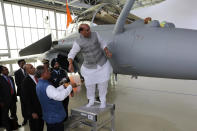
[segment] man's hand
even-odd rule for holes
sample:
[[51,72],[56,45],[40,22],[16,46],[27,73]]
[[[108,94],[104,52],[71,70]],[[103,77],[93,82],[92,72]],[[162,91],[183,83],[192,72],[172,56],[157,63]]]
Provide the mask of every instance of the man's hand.
[[112,57],[112,53],[109,51],[107,47],[105,47],[104,50],[107,57],[110,58]]
[[72,83],[71,81],[71,86],[74,88],[78,87],[77,86],[77,84],[76,83]]
[[32,113],[32,118],[35,119],[39,119],[38,115],[36,114],[38,113]]
[[74,68],[73,64],[69,64],[69,70],[68,68],[69,72],[74,72]]
[[74,91],[72,90],[70,94],[72,98],[73,96],[74,98]]
[[64,88],[66,88],[71,84],[69,83],[64,83],[63,87],[64,85]]
[[69,58],[68,60],[69,62],[69,69],[68,67],[69,72],[74,72],[73,60]]

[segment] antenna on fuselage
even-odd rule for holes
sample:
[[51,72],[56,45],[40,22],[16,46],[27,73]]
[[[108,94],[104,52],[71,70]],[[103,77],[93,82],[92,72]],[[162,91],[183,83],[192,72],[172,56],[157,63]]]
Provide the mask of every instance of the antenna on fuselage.
[[120,33],[124,31],[124,27],[126,19],[128,15],[129,14],[132,7],[135,1],[136,0],[127,0],[127,1],[124,6],[121,12],[120,16],[119,16],[114,28],[113,33],[116,34]]

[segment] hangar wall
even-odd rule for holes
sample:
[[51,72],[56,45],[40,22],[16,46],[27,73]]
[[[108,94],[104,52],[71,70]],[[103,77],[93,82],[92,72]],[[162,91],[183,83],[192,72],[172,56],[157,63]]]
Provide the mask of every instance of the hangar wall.
[[[61,37],[65,36],[66,30],[66,14],[63,12],[58,12],[55,10],[51,10],[43,8],[37,8],[30,6],[26,6],[14,3],[6,2],[1,0],[0,3],[0,34],[1,38],[0,49],[0,59],[13,58],[14,58],[18,57],[18,52],[23,48],[29,45],[42,38],[50,33],[52,33],[53,40],[63,38]],[[19,67],[15,64],[11,65],[5,65],[10,69],[16,70]]]

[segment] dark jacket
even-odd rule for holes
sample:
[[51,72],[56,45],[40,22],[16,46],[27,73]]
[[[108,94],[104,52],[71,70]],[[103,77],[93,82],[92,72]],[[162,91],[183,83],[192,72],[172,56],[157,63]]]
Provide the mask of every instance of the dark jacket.
[[51,76],[50,81],[54,87],[59,87],[59,82],[64,78],[65,78],[69,79],[66,71],[62,69],[59,69],[58,72],[54,69],[53,70],[51,73]]
[[21,96],[21,86],[22,82],[25,77],[25,76],[22,71],[23,70],[19,69],[14,73],[16,85],[17,85],[17,96]]
[[32,113],[37,113],[40,118],[42,115],[42,111],[41,106],[36,93],[36,84],[28,74],[24,79],[22,83],[22,95],[24,96],[24,100],[27,111],[28,117],[30,118],[32,117]]
[[7,80],[2,76],[0,76],[0,101],[4,103],[5,104],[10,104],[12,100],[17,101],[16,92],[14,81],[14,80],[10,75],[9,77],[11,81],[14,88],[14,93],[12,97],[11,92],[11,90],[10,85],[9,85]]

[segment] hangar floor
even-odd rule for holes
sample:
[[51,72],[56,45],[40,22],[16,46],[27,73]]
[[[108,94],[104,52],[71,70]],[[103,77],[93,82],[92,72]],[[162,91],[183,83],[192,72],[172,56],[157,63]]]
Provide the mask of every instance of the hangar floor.
[[[117,84],[114,86],[111,85],[108,90],[109,92],[107,98],[109,103],[113,103],[116,104],[116,109],[115,113],[116,117],[115,123],[116,131],[196,131],[197,127],[196,120],[197,122],[197,101],[196,103],[197,95],[197,81],[177,80],[156,78],[140,77],[137,79],[132,79],[128,76],[119,75]],[[76,94],[75,97],[70,99],[70,103],[69,108],[77,107],[87,103],[87,100],[85,95],[85,91],[84,86],[80,93]],[[91,129],[84,126],[78,126],[80,127],[70,130],[73,131],[86,131]],[[22,121],[20,110],[20,108],[18,105],[18,111],[19,123],[23,122]],[[19,131],[29,131],[28,125],[20,128]]]

